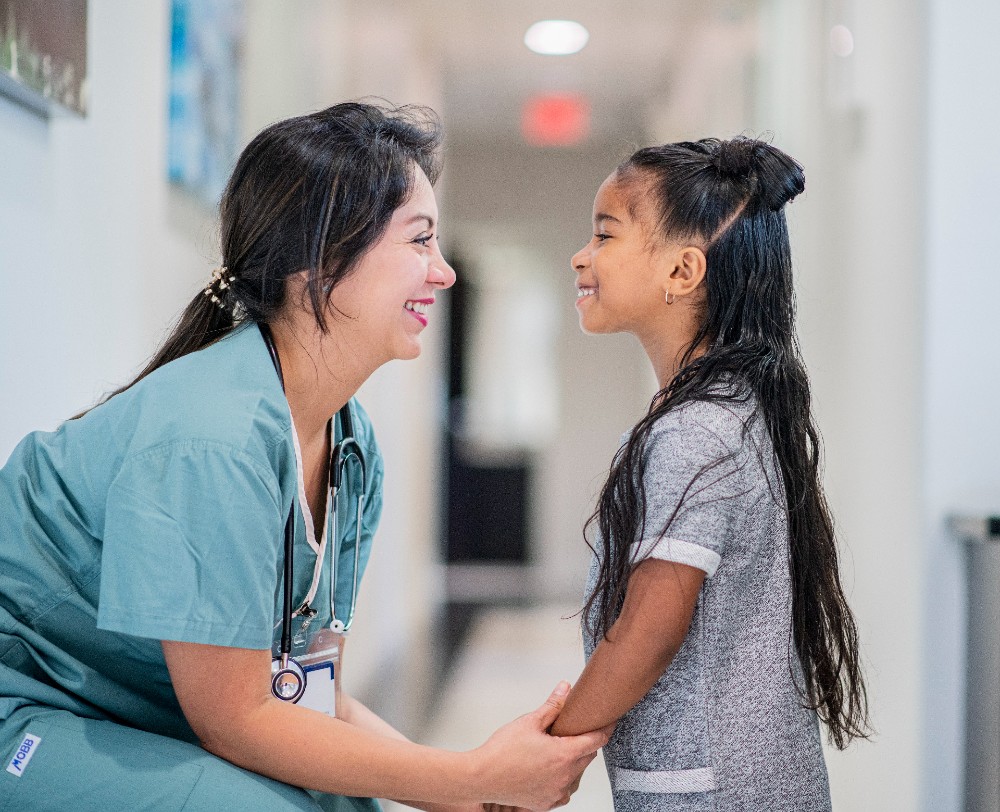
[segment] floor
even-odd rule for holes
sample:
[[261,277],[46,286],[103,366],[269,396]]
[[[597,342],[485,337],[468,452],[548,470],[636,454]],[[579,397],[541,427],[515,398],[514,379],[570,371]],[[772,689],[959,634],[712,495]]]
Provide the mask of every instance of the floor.
[[[466,630],[445,673],[442,687],[420,742],[449,749],[466,750],[478,746],[497,728],[514,718],[541,705],[561,678],[574,682],[583,666],[578,617],[569,617],[579,607],[545,605],[532,607],[507,607],[485,608],[464,616]],[[598,756],[585,773],[579,790],[565,808],[574,812],[608,812],[612,807],[610,790],[602,759]],[[406,808],[392,803],[383,805],[387,812],[398,812]]]

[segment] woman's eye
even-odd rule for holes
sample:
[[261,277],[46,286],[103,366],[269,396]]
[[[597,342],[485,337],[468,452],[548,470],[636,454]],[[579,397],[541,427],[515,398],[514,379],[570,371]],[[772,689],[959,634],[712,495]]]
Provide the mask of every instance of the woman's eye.
[[429,242],[435,236],[431,233],[430,235],[422,236],[416,238],[412,241],[422,246],[426,246]]

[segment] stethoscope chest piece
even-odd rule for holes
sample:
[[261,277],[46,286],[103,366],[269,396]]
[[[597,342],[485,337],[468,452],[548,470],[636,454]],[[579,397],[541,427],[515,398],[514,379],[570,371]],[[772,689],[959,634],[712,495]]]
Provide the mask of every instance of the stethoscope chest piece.
[[286,656],[282,656],[278,662],[278,670],[272,675],[271,686],[273,695],[278,699],[294,703],[298,702],[306,690],[306,679],[304,671],[297,661]]

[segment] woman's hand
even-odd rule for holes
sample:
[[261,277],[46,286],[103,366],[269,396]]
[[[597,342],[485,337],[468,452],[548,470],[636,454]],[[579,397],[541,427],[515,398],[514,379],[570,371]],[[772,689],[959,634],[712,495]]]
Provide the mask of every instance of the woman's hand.
[[569,691],[568,683],[562,682],[539,709],[521,717],[501,728],[473,753],[479,760],[482,779],[492,804],[538,810],[549,810],[567,803],[573,791],[578,787],[580,777],[599,749],[607,743],[611,729],[595,731],[578,736],[561,738],[548,735],[547,730],[560,713]]

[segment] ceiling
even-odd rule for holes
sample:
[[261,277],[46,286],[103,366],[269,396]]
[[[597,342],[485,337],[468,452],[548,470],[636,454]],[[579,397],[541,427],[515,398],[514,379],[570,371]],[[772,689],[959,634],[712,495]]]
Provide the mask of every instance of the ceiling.
[[[649,128],[651,115],[662,121],[665,114],[682,118],[699,115],[699,99],[719,98],[718,83],[738,84],[738,94],[746,88],[741,77],[726,75],[741,72],[755,48],[757,0],[639,0],[617,4],[592,0],[496,0],[492,2],[462,2],[458,0],[411,0],[405,3],[384,2],[383,13],[405,13],[422,32],[424,53],[440,67],[444,96],[441,101],[450,130],[466,139],[508,141],[519,138],[520,111],[524,100],[535,94],[554,91],[582,93],[590,102],[592,113],[592,143],[622,139],[623,134],[641,138]],[[574,19],[587,27],[591,37],[583,51],[571,56],[543,56],[532,53],[522,42],[527,27],[541,19]]]

